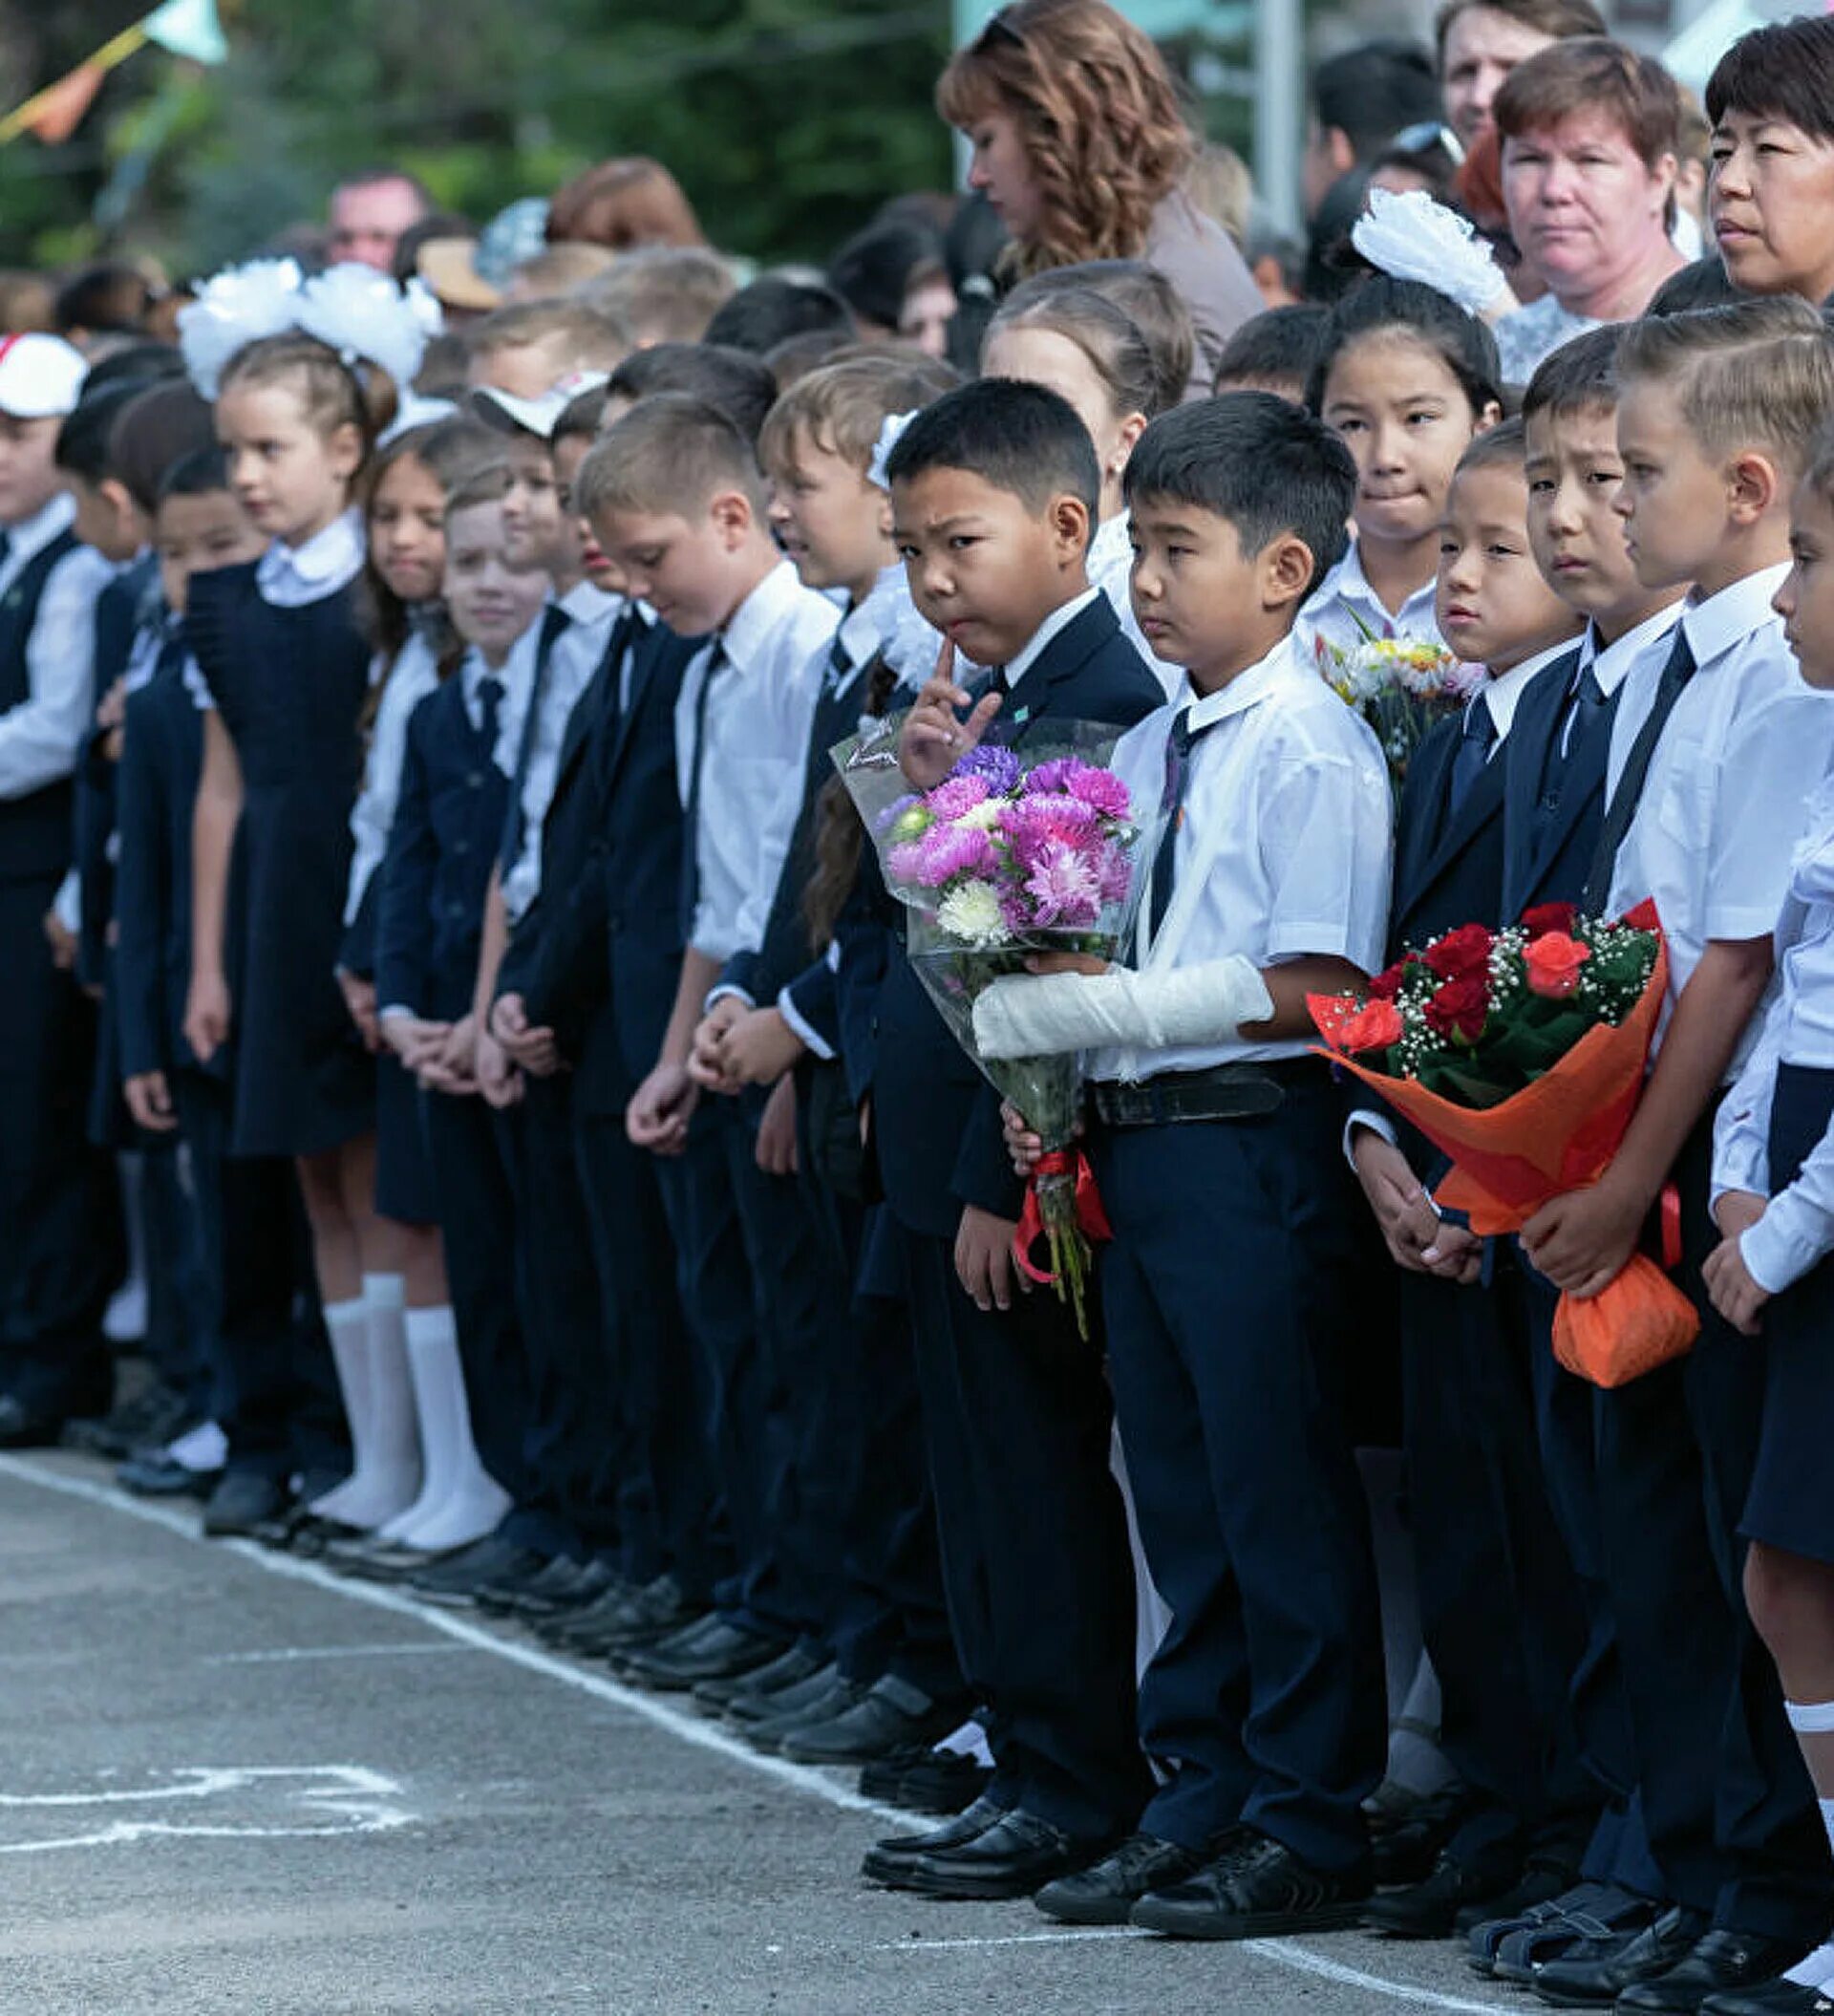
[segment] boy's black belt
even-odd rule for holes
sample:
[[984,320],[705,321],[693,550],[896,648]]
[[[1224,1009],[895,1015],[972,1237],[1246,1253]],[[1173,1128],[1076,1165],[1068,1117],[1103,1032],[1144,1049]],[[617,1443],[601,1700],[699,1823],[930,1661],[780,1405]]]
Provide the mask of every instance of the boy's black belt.
[[1098,1082],[1092,1086],[1097,1118],[1108,1127],[1124,1128],[1257,1117],[1276,1111],[1292,1092],[1306,1085],[1329,1083],[1322,1062],[1310,1057],[1224,1064],[1201,1071],[1166,1073],[1140,1083]]

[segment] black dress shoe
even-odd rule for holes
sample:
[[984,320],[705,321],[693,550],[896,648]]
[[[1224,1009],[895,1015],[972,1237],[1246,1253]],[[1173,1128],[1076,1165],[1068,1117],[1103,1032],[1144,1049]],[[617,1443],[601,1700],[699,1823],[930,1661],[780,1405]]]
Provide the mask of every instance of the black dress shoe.
[[1178,1884],[1196,1873],[1207,1859],[1205,1855],[1154,1836],[1139,1833],[1090,1867],[1047,1883],[1033,1898],[1038,1909],[1060,1922],[1084,1925],[1128,1924],[1133,1905],[1149,1893]]
[[1834,1998],[1824,1989],[1805,1987],[1780,1978],[1748,1989],[1717,1993],[1700,2005],[1701,2016],[1829,2016],[1834,2010]]
[[538,1586],[548,1587],[567,1584],[577,1574],[581,1564],[568,1555],[543,1556],[528,1552],[523,1561],[507,1565],[500,1573],[483,1580],[473,1593],[474,1606],[489,1616],[510,1615],[523,1596]]
[[698,1704],[719,1709],[730,1721],[739,1725],[774,1718],[789,1710],[803,1708],[827,1692],[839,1676],[838,1667],[819,1651],[799,1643],[761,1668],[737,1680],[705,1683],[693,1691]]
[[950,1900],[1001,1900],[1030,1896],[1049,1882],[1089,1866],[1101,1854],[1101,1843],[1078,1839],[1036,1815],[1015,1809],[966,1842],[920,1855],[895,1872],[891,1886]]
[[1501,1917],[1473,1928],[1468,1937],[1468,1962],[1477,1972],[1522,1985],[1532,1985],[1537,1964],[1567,1956],[1589,1942],[1626,1941],[1651,1925],[1662,1907],[1653,1901],[1614,1885],[1587,1881],[1516,1916]]
[[734,1724],[736,1731],[759,1753],[773,1754],[781,1751],[787,1738],[806,1728],[828,1726],[864,1699],[865,1688],[834,1671],[820,1693],[797,1706],[788,1706],[763,1719]]
[[65,1418],[30,1411],[12,1395],[0,1395],[0,1449],[16,1449],[55,1446],[60,1440]]
[[1174,1937],[1226,1941],[1347,1928],[1357,1923],[1371,1891],[1367,1874],[1339,1875],[1314,1869],[1279,1842],[1246,1830],[1226,1852],[1184,1881],[1146,1896],[1132,1909],[1130,1923]]
[[622,1667],[626,1680],[653,1691],[686,1691],[699,1682],[756,1670],[775,1658],[781,1649],[780,1642],[716,1618],[709,1629],[685,1645],[679,1637],[646,1651],[634,1652]]
[[219,1470],[200,1470],[184,1466],[162,1449],[146,1449],[131,1455],[116,1469],[116,1481],[121,1488],[136,1496],[157,1498],[186,1496],[208,1498],[223,1473]]
[[1665,1972],[1627,1988],[1618,1998],[1617,2009],[1645,2016],[1695,2016],[1709,1998],[1746,1990],[1774,1982],[1786,1969],[1803,1957],[1804,1943],[1800,1940],[1780,1941],[1735,1930],[1717,1928],[1706,1933],[1688,1955]]
[[567,1562],[565,1574],[557,1567],[548,1576],[539,1576],[510,1596],[508,1612],[527,1621],[581,1611],[596,1599],[615,1591],[633,1593],[608,1562],[595,1556],[582,1562]]
[[1454,1836],[1468,1803],[1463,1786],[1455,1784],[1434,1793],[1406,1796],[1396,1803],[1367,1802],[1373,1881],[1377,1887],[1410,1886],[1425,1880],[1432,1873],[1439,1855]]
[[992,1781],[992,1771],[976,1757],[949,1748],[913,1747],[864,1767],[859,1788],[864,1797],[923,1813],[949,1814],[961,1812],[983,1794]]
[[532,1576],[544,1564],[545,1557],[499,1534],[494,1533],[410,1577],[407,1586],[420,1599],[441,1607],[471,1608],[478,1589],[498,1579],[518,1575]]
[[1460,1910],[1502,1897],[1513,1886],[1522,1872],[1518,1858],[1510,1853],[1461,1861],[1449,1851],[1442,1852],[1431,1875],[1421,1883],[1376,1897],[1366,1908],[1362,1919],[1369,1928],[1389,1937],[1406,1939],[1446,1938],[1454,1932]]
[[203,1506],[203,1533],[209,1538],[253,1537],[264,1522],[274,1520],[288,1510],[289,1499],[286,1487],[280,1481],[256,1472],[230,1470],[225,1472]]
[[887,1673],[854,1702],[825,1723],[811,1720],[782,1736],[780,1753],[791,1761],[814,1764],[858,1765],[912,1742],[934,1741],[960,1725],[961,1703],[941,1703],[896,1676]]
[[614,1652],[657,1643],[712,1614],[688,1599],[672,1578],[664,1577],[630,1594],[609,1591],[578,1613],[566,1613],[536,1626],[550,1642],[584,1656],[602,1657]]
[[1006,1817],[1008,1808],[985,1794],[942,1827],[917,1834],[889,1836],[872,1845],[863,1859],[862,1874],[870,1880],[889,1885],[896,1883],[903,1870],[925,1855],[955,1848],[978,1836]]
[[1591,2007],[1610,2005],[1635,1984],[1665,1973],[1689,1955],[1709,1927],[1704,1914],[1671,1905],[1640,1932],[1581,1942],[1566,1955],[1536,1964],[1532,1984],[1536,1996],[1556,2006]]
[[190,1404],[175,1388],[156,1381],[132,1400],[122,1402],[101,1418],[69,1420],[62,1436],[66,1447],[119,1462],[144,1447],[163,1447],[196,1421]]

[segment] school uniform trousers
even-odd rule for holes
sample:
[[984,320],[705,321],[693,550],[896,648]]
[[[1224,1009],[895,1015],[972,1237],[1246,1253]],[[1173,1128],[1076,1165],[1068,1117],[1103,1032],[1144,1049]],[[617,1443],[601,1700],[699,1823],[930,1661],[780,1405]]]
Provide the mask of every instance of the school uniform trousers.
[[[68,777],[0,802],[0,1388],[37,1423],[106,1410],[113,1375],[100,1323],[120,1269],[119,1207],[113,1168],[90,1146],[85,1123],[95,1057],[96,1013],[73,976],[54,966],[42,924],[72,859],[74,791]],[[28,651],[49,578],[76,544],[67,528],[46,543],[19,568],[0,604],[0,716],[28,701],[32,693]]]
[[[460,676],[455,674],[417,705],[407,726],[399,797],[383,862],[373,878],[377,1006],[406,1006],[433,1020],[458,1020],[471,1011],[485,892],[508,802],[508,782],[493,761],[493,735],[473,725]],[[421,1106],[474,1440],[485,1469],[520,1509],[536,1495],[527,1459],[531,1405],[515,1265],[515,1211],[505,1152],[508,1127],[479,1094],[459,1096],[434,1091],[422,1095]],[[532,1513],[511,1535],[551,1555],[561,1536]]]
[[[1587,1638],[1571,1677],[1571,1723],[1582,1764],[1608,1802],[1583,1864],[1584,1874],[1651,1897],[1663,1895],[1663,1879],[1650,1853],[1636,1784],[1635,1755],[1617,1649],[1615,1618],[1604,1570],[1596,1482],[1595,1388],[1560,1365],[1552,1351],[1552,1322],[1559,1293],[1523,1257],[1519,1243],[1511,1239],[1512,1287],[1529,1336],[1528,1358],[1543,1486],[1584,1607]],[[1563,657],[1538,675],[1522,696],[1503,752],[1504,790],[1501,918],[1511,923],[1539,904],[1579,903],[1599,838],[1610,733],[1622,687],[1616,686],[1589,721],[1572,702],[1572,661]]]
[[801,903],[813,871],[821,796],[834,772],[830,750],[854,731],[882,661],[878,653],[855,666],[838,639],[812,724],[800,808],[759,947],[729,959],[720,982],[761,1007],[787,998],[796,1026],[819,1044],[795,1069],[800,1155],[795,1186],[816,1260],[809,1284],[821,1298],[821,1364],[792,1375],[778,1470],[824,1597],[824,1637],[844,1675],[869,1683],[890,1666],[934,1699],[949,1700],[962,1691],[943,1600],[909,1322],[883,1240],[877,1275],[864,1274],[870,1223],[860,1188],[858,1118],[842,1059],[836,976],[825,954],[812,959]]
[[293,1166],[284,1157],[247,1157],[224,1167],[231,1123],[230,1062],[226,1048],[204,1065],[192,1053],[181,1032],[191,967],[191,826],[202,756],[203,721],[181,676],[181,652],[166,654],[151,682],[129,698],[118,794],[122,841],[118,889],[119,933],[115,965],[122,1072],[166,1071],[190,1173],[203,1296],[202,1350],[209,1370],[207,1412],[225,1431],[228,1469],[281,1480],[296,1473],[330,1479],[349,1469],[349,1446],[316,1289],[309,1236]]
[[[1470,1796],[1451,1851],[1467,1861],[1487,1850],[1543,1847],[1576,1862],[1600,1801],[1579,1769],[1567,1700],[1587,1635],[1577,1584],[1551,1527],[1536,1433],[1535,1391],[1516,1259],[1509,1242],[1489,1241],[1481,1280],[1468,1286],[1399,1271],[1406,1465],[1423,1636],[1442,1690],[1440,1745]],[[1503,913],[1506,757],[1523,726],[1520,716],[1455,809],[1451,780],[1463,739],[1461,718],[1439,723],[1415,753],[1399,809],[1388,957],[1469,922],[1495,926]],[[1409,1128],[1401,1145],[1428,1185],[1445,1172],[1444,1159]],[[1546,669],[1565,686],[1571,655]]]
[[[982,1313],[959,1285],[954,1241],[965,1203],[1016,1220],[1022,1197],[1002,1143],[997,1100],[945,1026],[900,944],[892,946],[873,1014],[872,1134],[878,1179],[901,1234],[950,1623],[969,1691],[990,1709],[996,1797],[1091,1840],[1131,1824],[1147,1789],[1135,1726],[1135,1580],[1122,1506],[1109,1469],[1113,1412],[1098,1342],[1081,1343],[1067,1311],[1050,1293],[1015,1294],[1010,1313]],[[998,736],[1021,746],[1054,719],[1130,725],[1162,702],[1162,692],[1102,597],[1077,613],[1026,669]],[[874,862],[864,861],[856,902],[899,926]]]

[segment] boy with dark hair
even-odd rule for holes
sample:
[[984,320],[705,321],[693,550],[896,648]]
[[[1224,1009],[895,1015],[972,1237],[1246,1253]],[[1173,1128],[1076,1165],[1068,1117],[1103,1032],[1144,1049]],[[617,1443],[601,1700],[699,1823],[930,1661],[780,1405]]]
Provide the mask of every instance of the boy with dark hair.
[[1314,215],[1327,191],[1343,177],[1373,162],[1398,132],[1437,120],[1439,113],[1439,89],[1429,52],[1415,42],[1384,37],[1346,50],[1318,63],[1312,79],[1312,125],[1303,162],[1302,177],[1307,214]]
[[[1366,1510],[1344,1405],[1356,1337],[1354,1218],[1336,1139],[1342,1117],[1329,1071],[1312,1056],[1307,993],[1355,990],[1381,960],[1390,850],[1389,785],[1375,736],[1304,664],[1289,640],[1299,608],[1343,550],[1356,480],[1348,450],[1315,418],[1271,395],[1243,392],[1162,417],[1144,433],[1127,468],[1138,611],[1152,648],[1185,668],[1193,697],[1160,710],[1120,740],[1111,762],[1165,826],[1150,865],[1134,972],[1067,954],[1032,963],[1043,976],[996,983],[976,1006],[977,1034],[997,1056],[1085,1050],[1092,1089],[1088,1140],[1115,1237],[1099,1271],[1116,1403],[1147,1563],[1173,1620],[1141,1684],[1141,1738],[1163,1773],[1135,1834],[1095,1867],[1047,1887],[1040,1907],[1074,1922],[1131,1922],[1176,1936],[1230,1940],[1352,1923],[1371,1889],[1363,1802],[1380,1776],[1385,1747],[1380,1639]],[[1013,1117],[1015,1161],[1028,1165],[1039,1145]]]
[[[866,1105],[872,1152],[898,1239],[912,1319],[951,1625],[970,1692],[989,1706],[995,1774],[988,1793],[949,1828],[879,1844],[864,1860],[869,1878],[952,1898],[1022,1896],[1096,1858],[1130,1829],[1147,1787],[1134,1726],[1134,1579],[1121,1506],[1108,1465],[1113,1411],[1099,1362],[1053,1298],[1015,1293],[1012,1247],[1021,1197],[1000,1140],[997,1102],[943,1024],[899,944],[898,913],[869,860],[856,900],[894,925]],[[1033,383],[986,379],[953,392],[918,414],[888,458],[895,536],[917,609],[968,659],[996,669],[969,692],[944,675],[930,683],[906,723],[904,759],[914,784],[932,784],[988,730],[1015,745],[1063,720],[1130,724],[1154,709],[1163,693],[1085,571],[1100,476],[1088,432],[1063,398]],[[853,983],[843,929],[842,988]]]
[[762,356],[792,337],[818,332],[833,332],[850,341],[857,339],[853,317],[842,297],[826,285],[800,282],[768,274],[744,287],[714,313],[703,337],[708,344],[729,346]]
[[1307,389],[1323,355],[1331,311],[1323,306],[1308,305],[1271,309],[1246,321],[1229,339],[1218,360],[1215,393],[1250,390],[1266,391],[1303,404]]
[[775,378],[762,358],[729,345],[666,342],[634,353],[609,375],[603,428],[607,431],[632,404],[656,393],[677,393],[699,398],[719,410],[754,443],[778,395]]

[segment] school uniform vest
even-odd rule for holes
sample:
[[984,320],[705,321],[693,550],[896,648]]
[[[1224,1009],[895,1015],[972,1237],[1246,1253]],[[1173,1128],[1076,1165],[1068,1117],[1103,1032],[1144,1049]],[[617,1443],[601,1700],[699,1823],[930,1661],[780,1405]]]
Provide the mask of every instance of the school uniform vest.
[[[0,880],[57,879],[68,869],[73,854],[73,781],[63,778],[19,799],[0,802]],[[26,563],[0,604],[0,717],[20,706],[32,697],[28,653],[46,585],[55,567],[78,545],[73,531],[66,529]]]

